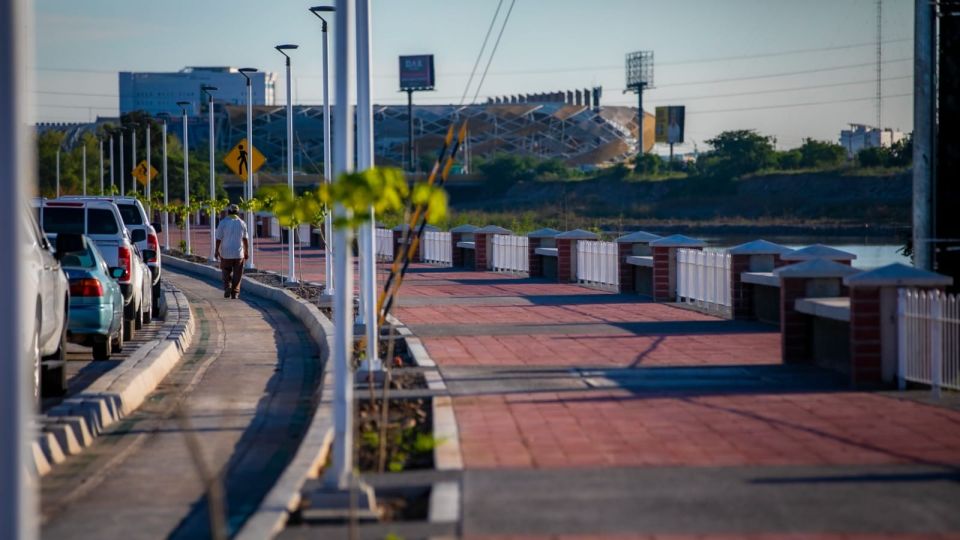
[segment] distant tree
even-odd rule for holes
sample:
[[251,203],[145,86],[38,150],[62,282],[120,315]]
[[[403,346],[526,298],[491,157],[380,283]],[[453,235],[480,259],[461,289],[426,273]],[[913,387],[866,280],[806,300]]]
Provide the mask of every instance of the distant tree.
[[651,153],[645,153],[636,161],[634,170],[639,174],[650,175],[655,175],[665,168],[665,164],[663,159],[659,155]]
[[572,172],[561,159],[546,159],[537,164],[534,170],[537,178],[546,179],[560,179],[571,176]]
[[729,179],[753,172],[776,164],[775,157],[775,151],[772,137],[761,135],[752,130],[736,130],[722,132],[714,138],[706,141],[714,150],[702,156],[704,160],[700,168],[706,176],[722,179]]
[[532,159],[528,157],[509,154],[497,154],[492,157],[477,164],[477,167],[489,185],[496,189],[506,189],[519,182],[532,180],[535,175],[535,166]]
[[777,153],[777,162],[780,169],[791,170],[800,168],[803,156],[799,148]]
[[826,141],[820,141],[809,138],[803,140],[803,144],[798,149],[802,157],[800,165],[803,167],[829,167],[839,165],[845,161],[846,157],[846,151],[841,145]]
[[913,151],[913,135],[911,134],[894,144],[889,148],[890,160],[890,166],[907,166],[912,163]]
[[860,149],[856,156],[858,164],[862,167],[881,167],[886,165],[888,160],[888,155],[883,148],[873,147]]

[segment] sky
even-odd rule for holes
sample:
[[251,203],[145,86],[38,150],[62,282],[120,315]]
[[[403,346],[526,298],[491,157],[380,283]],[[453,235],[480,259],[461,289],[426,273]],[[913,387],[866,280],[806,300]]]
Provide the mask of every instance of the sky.
[[[488,52],[509,9],[514,4],[479,97],[603,86],[602,105],[636,105],[636,95],[623,93],[625,54],[637,50],[654,50],[656,87],[644,93],[645,110],[652,113],[657,105],[686,105],[686,144],[680,151],[706,147],[705,141],[727,129],[752,129],[775,138],[779,148],[796,147],[806,138],[837,141],[840,130],[852,123],[876,124],[876,0],[591,0],[503,0]],[[320,23],[306,9],[325,0],[166,0],[162,2],[133,0],[35,0],[36,41],[35,68],[37,122],[81,122],[117,114],[117,71],[175,71],[193,65],[249,66],[278,73],[277,104],[285,103],[284,60],[272,47],[282,42],[301,45],[293,56],[293,100],[296,105],[322,103]],[[373,92],[375,104],[399,104],[407,101],[398,89],[398,55],[435,54],[436,91],[416,93],[415,103],[460,103],[472,68],[500,0],[372,0]],[[883,0],[882,21],[882,125],[907,131],[912,129],[913,1]],[[477,90],[478,74],[468,92],[468,103]]]

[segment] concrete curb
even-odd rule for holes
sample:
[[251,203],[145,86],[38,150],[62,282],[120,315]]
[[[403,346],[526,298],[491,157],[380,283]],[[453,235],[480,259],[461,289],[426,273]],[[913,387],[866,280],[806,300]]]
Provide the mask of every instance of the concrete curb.
[[161,331],[161,338],[146,343],[120,364],[100,377],[84,391],[65,400],[38,417],[38,437],[33,446],[35,472],[40,476],[47,474],[54,466],[64,461],[67,456],[78,454],[91,444],[108,427],[134,412],[180,360],[192,341],[195,322],[190,306],[182,292],[175,290],[166,290],[167,316]]
[[[302,498],[301,491],[306,479],[315,477],[327,458],[333,438],[332,405],[332,376],[326,372],[325,366],[332,350],[333,325],[316,306],[286,290],[266,285],[246,276],[243,280],[242,290],[277,303],[289,311],[308,331],[312,340],[318,348],[323,367],[323,371],[319,402],[307,431],[294,457],[255,511],[249,517],[235,537],[238,540],[258,540],[275,537],[285,527],[289,514],[297,509]],[[220,271],[208,265],[195,263],[163,255],[163,264],[171,268],[213,279],[221,279]]]

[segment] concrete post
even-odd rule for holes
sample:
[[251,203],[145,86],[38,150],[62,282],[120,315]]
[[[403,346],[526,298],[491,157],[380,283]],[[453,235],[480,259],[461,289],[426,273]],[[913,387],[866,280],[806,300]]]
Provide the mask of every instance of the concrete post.
[[558,251],[557,274],[557,280],[561,283],[569,283],[577,281],[577,242],[581,240],[596,240],[600,238],[597,234],[579,229],[576,229],[559,234],[555,237]]
[[731,285],[732,317],[737,320],[751,320],[756,318],[754,302],[754,285],[742,281],[742,274],[746,272],[770,272],[779,267],[783,266],[782,256],[793,251],[784,246],[763,240],[758,240],[733,247],[727,250],[731,257]]
[[653,262],[653,300],[659,302],[669,302],[676,300],[677,267],[676,258],[676,251],[681,248],[688,249],[702,250],[706,245],[704,241],[681,235],[673,235],[652,241],[648,244],[652,250]]
[[943,290],[953,282],[951,277],[910,267],[899,263],[895,263],[869,271],[846,277],[843,282],[850,289],[850,368],[852,383],[856,386],[891,385],[895,382],[897,374],[897,289],[903,287]]
[[527,234],[528,240],[528,275],[531,277],[541,277],[544,275],[543,268],[543,256],[536,253],[537,248],[544,247],[544,240],[554,238],[561,233],[555,229],[549,228],[544,228]]
[[639,231],[619,237],[615,240],[618,245],[618,254],[620,293],[638,293],[636,284],[637,278],[637,267],[627,261],[631,257],[637,257],[652,256],[652,250],[649,245],[651,241],[660,240],[661,236],[643,231]]

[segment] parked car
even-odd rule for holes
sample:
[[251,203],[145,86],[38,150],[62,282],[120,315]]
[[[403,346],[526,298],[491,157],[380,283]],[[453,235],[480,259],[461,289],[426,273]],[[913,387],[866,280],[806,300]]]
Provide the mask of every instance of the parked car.
[[126,271],[120,267],[109,267],[96,245],[85,236],[73,233],[60,233],[57,238],[57,254],[69,281],[70,295],[68,326],[68,341],[93,348],[93,359],[98,360],[108,360],[113,352],[120,352],[124,344],[123,332],[124,320],[123,312],[124,302],[122,291],[116,281]]
[[25,296],[33,308],[32,316],[25,319],[23,328],[26,347],[24,358],[32,365],[34,394],[37,401],[43,395],[63,395],[67,389],[65,362],[68,323],[69,289],[66,277],[49,241],[44,237],[28,209],[24,208],[22,214],[24,236],[22,240],[22,250],[19,263],[23,265]]
[[85,234],[96,244],[109,267],[122,267],[125,271],[118,281],[124,297],[124,313],[125,321],[123,333],[124,340],[132,340],[135,329],[139,329],[145,321],[149,322],[152,311],[152,293],[149,270],[141,258],[139,250],[131,240],[130,235],[125,227],[117,205],[111,201],[99,200],[60,200],[34,199],[33,204],[37,210],[40,223],[47,238],[55,243],[57,235],[61,233]]
[[161,283],[161,262],[158,232],[162,232],[159,224],[152,224],[141,202],[133,197],[118,196],[114,197],[80,196],[64,196],[58,200],[100,200],[114,202],[118,207],[125,227],[130,231],[131,239],[139,248],[150,270],[152,279],[152,296],[155,300],[153,307],[152,316],[159,316],[160,312]]

